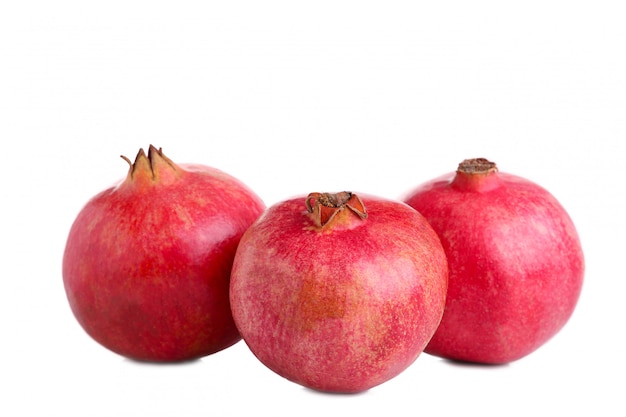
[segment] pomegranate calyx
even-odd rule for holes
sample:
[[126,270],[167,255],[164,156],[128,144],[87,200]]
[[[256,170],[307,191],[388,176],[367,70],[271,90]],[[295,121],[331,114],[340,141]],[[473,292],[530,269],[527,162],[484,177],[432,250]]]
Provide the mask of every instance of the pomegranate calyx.
[[178,166],[171,160],[163,154],[162,149],[154,146],[150,145],[147,155],[143,148],[140,149],[133,164],[127,156],[121,156],[129,165],[128,180],[133,181],[146,182],[153,181],[151,182],[171,183],[180,173]]
[[498,169],[496,164],[484,158],[476,158],[472,159],[467,159],[460,163],[451,184],[452,187],[460,190],[483,193],[496,189],[502,185],[500,177],[498,174]]
[[458,167],[458,172],[462,172],[466,174],[486,174],[491,172],[495,172],[498,170],[496,164],[484,158],[474,158],[472,159],[467,159],[460,163]]
[[328,224],[347,208],[350,212],[355,214],[361,219],[366,219],[368,215],[362,200],[355,193],[345,191],[337,193],[310,193],[306,198],[305,203],[308,213],[312,214],[314,221],[318,227],[323,227]]

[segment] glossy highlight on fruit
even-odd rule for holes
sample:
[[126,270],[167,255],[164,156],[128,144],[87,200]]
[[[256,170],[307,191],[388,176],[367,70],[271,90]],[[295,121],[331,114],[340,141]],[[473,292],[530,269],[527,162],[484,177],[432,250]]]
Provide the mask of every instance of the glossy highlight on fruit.
[[176,164],[164,155],[160,149],[150,146],[148,154],[140,150],[134,163],[123,157],[130,165],[128,175],[121,183],[96,195],[81,209],[70,230],[63,258],[63,280],[70,307],[79,323],[91,337],[107,348],[119,354],[136,360],[166,362],[195,359],[224,349],[240,340],[230,310],[228,293],[231,267],[239,239],[265,208],[262,201],[240,181],[214,168],[195,164]]
[[584,272],[584,262],[581,244],[573,223],[566,211],[548,191],[526,179],[499,171],[496,164],[483,158],[463,160],[457,171],[425,183],[409,193],[404,201],[424,215],[438,234],[446,252],[450,273],[446,307],[441,324],[426,348],[427,353],[455,360],[491,364],[501,364],[517,360],[536,350],[561,330],[573,313],[581,291]]
[[231,305],[235,321],[245,342],[256,357],[271,370],[291,381],[319,391],[351,393],[367,390],[396,376],[416,360],[438,325],[444,308],[447,283],[447,265],[443,249],[435,232],[419,213],[403,203],[350,192],[335,193],[312,193],[305,197],[296,197],[273,205],[245,232],[236,253],[231,280]]

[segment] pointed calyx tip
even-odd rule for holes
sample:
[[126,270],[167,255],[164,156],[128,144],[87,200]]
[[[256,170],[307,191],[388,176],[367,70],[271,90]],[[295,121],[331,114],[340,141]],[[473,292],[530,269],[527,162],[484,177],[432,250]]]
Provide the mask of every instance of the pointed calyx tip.
[[123,155],[121,157],[130,165],[128,176],[131,179],[135,179],[135,177],[148,178],[155,180],[162,179],[173,176],[169,174],[175,173],[178,169],[176,164],[163,154],[162,148],[157,148],[150,144],[147,155],[143,148],[140,148],[133,163],[130,159]]
[[365,219],[368,215],[362,200],[355,193],[345,191],[337,193],[310,193],[306,198],[305,203],[308,213],[312,214],[315,221],[318,227],[323,227],[333,220],[342,212],[346,209],[355,214],[361,219]]

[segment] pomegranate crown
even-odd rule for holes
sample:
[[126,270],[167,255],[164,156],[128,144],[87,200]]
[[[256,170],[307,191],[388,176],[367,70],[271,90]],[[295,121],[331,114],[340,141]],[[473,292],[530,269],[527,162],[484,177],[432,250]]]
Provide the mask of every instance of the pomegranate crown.
[[368,215],[364,205],[359,196],[351,192],[344,191],[336,193],[310,193],[306,198],[305,203],[308,213],[312,214],[317,226],[322,228],[328,224],[346,209],[355,214],[361,219],[366,219]]
[[121,156],[130,166],[127,177],[128,182],[148,183],[149,182],[166,184],[174,181],[178,176],[182,174],[182,171],[172,160],[165,156],[161,148],[150,145],[147,155],[143,148],[140,149],[133,164],[130,159],[123,155]]

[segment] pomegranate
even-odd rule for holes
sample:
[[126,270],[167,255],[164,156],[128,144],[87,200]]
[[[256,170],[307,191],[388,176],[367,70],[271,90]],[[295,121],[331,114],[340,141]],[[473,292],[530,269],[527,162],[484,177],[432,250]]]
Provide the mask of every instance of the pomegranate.
[[437,356],[455,360],[491,364],[509,363],[530,354],[554,336],[568,321],[577,303],[583,282],[584,264],[582,248],[572,220],[556,199],[543,188],[525,179],[498,171],[496,164],[482,158],[463,160],[457,171],[423,184],[408,194],[405,201],[426,217],[441,239],[449,264],[449,285],[445,311],[440,326],[424,351]]
[[435,232],[418,212],[400,202],[346,192],[336,193],[316,193],[283,201],[271,207],[244,233],[236,254],[231,279],[231,306],[236,325],[253,354],[266,366],[288,380],[319,391],[349,393],[363,391],[395,377],[416,360],[440,322],[444,307],[447,282],[447,264],[444,251]]
[[134,163],[123,157],[130,165],[127,177],[118,185],[96,195],[81,209],[70,230],[63,258],[63,280],[70,307],[79,323],[97,342],[120,355],[137,360],[168,362],[194,359],[219,351],[239,341],[240,337],[232,318],[228,297],[230,272],[237,245],[243,233],[265,208],[262,201],[238,180],[216,169],[200,165],[176,164],[151,145],[148,154],[140,150]]

